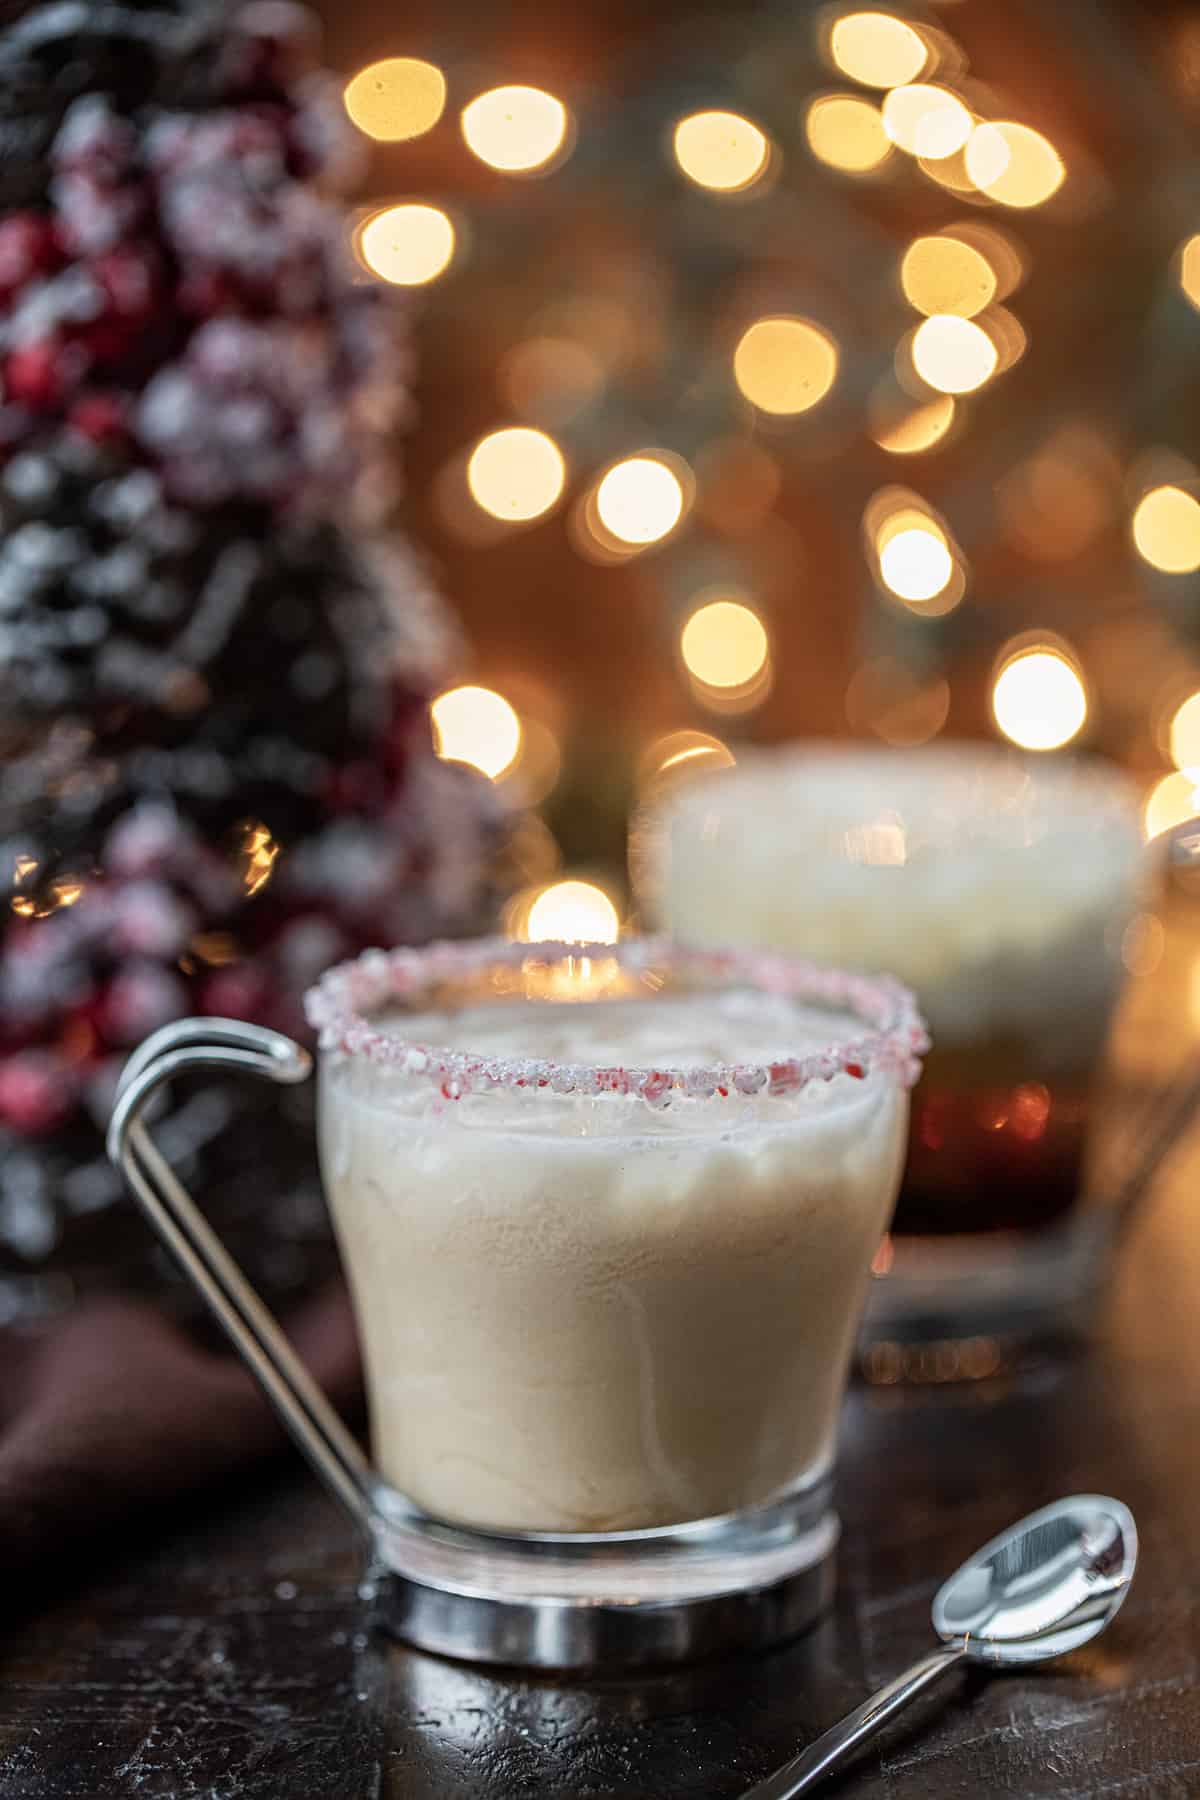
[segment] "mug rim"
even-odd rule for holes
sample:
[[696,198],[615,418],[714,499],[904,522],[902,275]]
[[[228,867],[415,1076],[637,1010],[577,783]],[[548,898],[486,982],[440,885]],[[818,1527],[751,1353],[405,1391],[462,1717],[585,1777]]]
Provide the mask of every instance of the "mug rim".
[[[1057,842],[1065,831],[1087,832],[1103,821],[1126,830],[1141,849],[1141,798],[1138,786],[1122,768],[1094,755],[1032,753],[984,740],[945,738],[931,744],[906,747],[815,737],[756,747],[730,767],[700,774],[661,802],[662,814],[675,818],[745,807],[759,788],[777,810],[781,796],[812,781],[823,802],[803,824],[834,830],[903,805],[909,810],[907,822],[917,839],[942,812],[957,818],[957,831],[941,848],[960,857],[986,845],[960,833],[976,818],[995,828],[996,809],[1045,824],[1049,840]],[[862,789],[831,805],[823,780],[832,772],[862,778]],[[917,800],[908,784],[920,777],[924,791]],[[795,827],[803,821],[794,814],[789,822]]]
[[[930,1039],[912,991],[888,974],[869,975],[775,952],[747,949],[693,947],[659,935],[612,944],[514,941],[498,937],[434,943],[423,948],[372,949],[327,971],[305,996],[305,1011],[322,1051],[360,1058],[430,1080],[448,1101],[489,1089],[549,1090],[557,1094],[634,1094],[653,1107],[668,1105],[673,1095],[716,1102],[756,1095],[772,1098],[791,1096],[812,1082],[828,1082],[843,1074],[860,1081],[879,1068],[893,1072],[906,1088],[915,1084]],[[522,1056],[479,1055],[413,1040],[373,1024],[373,1015],[389,1003],[408,1003],[437,984],[497,967],[532,972],[557,965],[610,962],[644,979],[663,966],[698,976],[708,986],[737,984],[852,1014],[869,1027],[862,1035],[772,1062],[654,1067],[556,1061]]]

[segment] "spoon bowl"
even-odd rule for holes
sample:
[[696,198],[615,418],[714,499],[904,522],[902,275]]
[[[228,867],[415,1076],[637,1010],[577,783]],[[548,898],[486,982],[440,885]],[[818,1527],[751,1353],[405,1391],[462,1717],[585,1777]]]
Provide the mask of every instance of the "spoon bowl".
[[1131,1512],[1121,1502],[1105,1496],[1083,1495],[1061,1500],[1026,1517],[982,1547],[941,1586],[932,1605],[933,1628],[946,1643],[962,1643],[967,1659],[993,1666],[1028,1664],[1062,1655],[1083,1645],[1105,1628],[1125,1600],[1137,1559],[1137,1532]]

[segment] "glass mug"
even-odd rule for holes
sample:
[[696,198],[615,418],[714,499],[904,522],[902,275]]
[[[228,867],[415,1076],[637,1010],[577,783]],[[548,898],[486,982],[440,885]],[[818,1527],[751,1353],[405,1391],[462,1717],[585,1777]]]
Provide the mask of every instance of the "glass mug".
[[914,1103],[908,1158],[892,1231],[876,1264],[866,1314],[864,1364],[879,1379],[992,1373],[1005,1347],[1083,1322],[1108,1265],[1109,1232],[1103,1210],[1081,1206],[1089,1125],[1123,973],[1122,950],[1148,874],[1136,790],[1117,770],[1064,758],[1029,759],[996,747],[962,743],[902,752],[848,745],[797,745],[751,755],[734,768],[679,789],[642,828],[639,856],[648,911],[687,943],[736,942],[894,971],[915,990],[935,1043]]
[[660,1661],[773,1640],[811,1623],[829,1598],[838,1528],[829,1495],[837,1419],[869,1268],[891,1211],[904,1154],[909,1095],[927,1039],[909,993],[897,984],[753,952],[685,951],[648,938],[613,947],[522,945],[492,940],[366,955],[327,974],[307,998],[320,1049],[319,1138],[324,1179],[361,1332],[375,1467],[339,1422],[153,1145],[143,1117],[148,1099],[173,1076],[215,1064],[289,1083],[305,1078],[308,1054],[279,1034],[223,1020],[191,1020],[158,1033],[130,1060],[110,1128],[110,1154],[326,1482],[364,1529],[389,1580],[381,1582],[383,1621],[421,1647],[468,1658],[561,1667]]

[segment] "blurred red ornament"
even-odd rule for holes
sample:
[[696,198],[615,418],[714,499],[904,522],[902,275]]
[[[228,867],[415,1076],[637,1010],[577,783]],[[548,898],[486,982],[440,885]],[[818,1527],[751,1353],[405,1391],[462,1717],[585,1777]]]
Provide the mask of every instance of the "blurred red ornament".
[[53,340],[29,343],[8,356],[4,366],[4,390],[7,398],[35,412],[48,413],[57,410],[66,392],[66,367],[61,343]]
[[64,1069],[50,1053],[32,1051],[19,1054],[0,1062],[0,1121],[23,1136],[40,1136],[53,1130],[67,1118],[75,1102],[75,1093]]

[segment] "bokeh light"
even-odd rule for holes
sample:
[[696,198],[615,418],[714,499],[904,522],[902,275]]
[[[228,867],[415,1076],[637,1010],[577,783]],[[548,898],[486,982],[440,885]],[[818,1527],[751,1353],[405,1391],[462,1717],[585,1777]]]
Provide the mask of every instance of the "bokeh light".
[[1000,732],[1020,748],[1046,752],[1066,745],[1078,735],[1089,715],[1086,691],[1079,672],[1065,653],[1049,646],[1031,646],[1003,659],[993,685],[991,704],[993,717]]
[[736,761],[734,753],[720,738],[708,733],[692,729],[682,729],[664,735],[649,745],[639,760],[638,773],[639,787],[653,786],[657,790],[664,786],[733,766]]
[[359,129],[376,140],[393,142],[411,140],[429,131],[442,116],[446,99],[446,82],[441,70],[427,61],[409,57],[391,57],[371,63],[348,82],[343,95],[348,116]]
[[494,88],[476,97],[462,110],[461,127],[465,142],[474,155],[494,169],[508,173],[529,173],[544,167],[559,154],[567,139],[571,119],[565,106],[558,98],[536,87],[513,85]]
[[805,121],[805,134],[811,153],[828,166],[849,173],[865,173],[880,167],[891,154],[893,146],[884,129],[879,107],[863,97],[847,94],[829,94],[815,98],[809,106]]
[[901,262],[900,281],[906,300],[925,315],[954,315],[969,319],[980,312],[997,296],[997,275],[990,261],[972,244],[949,233],[919,237],[910,245]]
[[1154,785],[1146,799],[1143,818],[1146,839],[1151,839],[1188,821],[1200,814],[1200,794],[1194,772],[1175,771],[1164,776]]
[[740,115],[723,111],[706,111],[689,115],[678,122],[674,130],[673,147],[676,160],[683,173],[698,185],[710,190],[730,193],[745,190],[759,180],[767,169],[770,158],[770,144],[764,133],[750,121]]
[[865,11],[845,15],[834,23],[830,37],[830,54],[837,67],[848,77],[867,86],[890,88],[912,82],[925,68],[928,58],[927,45],[916,29],[901,19],[883,12]]
[[511,427],[492,432],[479,441],[469,459],[467,470],[468,487],[477,504],[495,518],[527,522],[542,515],[559,499],[566,481],[565,459],[554,440],[541,431],[527,427]]
[[913,84],[895,88],[885,97],[882,112],[884,130],[891,141],[910,154],[929,161],[939,161],[964,148],[972,135],[974,123],[970,112],[960,99],[948,90],[931,84]]
[[871,408],[871,429],[874,440],[881,448],[898,455],[919,454],[937,445],[950,429],[956,415],[956,402],[951,395],[941,395],[929,402],[897,411],[894,406],[873,402]]
[[932,600],[948,586],[954,573],[954,559],[943,534],[932,520],[919,524],[906,525],[881,541],[878,550],[880,575],[887,587],[902,600],[918,604]]
[[1150,490],[1140,501],[1133,516],[1133,538],[1139,554],[1155,568],[1166,573],[1186,573],[1200,568],[1200,501],[1177,486],[1165,485]]
[[367,219],[358,232],[357,249],[364,264],[374,273],[390,283],[409,286],[422,285],[433,280],[447,268],[455,252],[455,229],[448,215],[438,207],[423,202],[406,202],[384,208]]
[[436,753],[442,758],[468,763],[493,779],[501,775],[513,764],[521,749],[522,733],[520,721],[513,707],[499,694],[484,687],[469,685],[454,688],[439,695],[432,703],[431,712]]
[[[68,909],[82,899],[87,885],[76,875],[58,876],[45,888],[40,879],[45,873],[37,859],[26,852],[18,852],[13,859],[12,883],[18,888],[9,901],[11,912],[24,919],[42,919],[63,908]],[[238,872],[247,891],[253,893],[269,879],[279,848],[266,826],[255,820],[243,821],[235,854]],[[212,940],[225,937],[224,933],[205,934]],[[34,891],[20,892],[23,886]]]
[[777,316],[758,320],[748,328],[737,344],[733,359],[734,378],[743,395],[763,412],[779,415],[797,415],[818,404],[832,388],[838,369],[837,345],[825,331],[807,319],[793,316]]
[[483,508],[472,492],[468,477],[470,450],[470,446],[461,449],[440,466],[430,486],[430,499],[441,528],[459,542],[479,548],[493,546],[503,541],[514,528],[515,520],[496,516]]
[[723,689],[741,688],[755,681],[766,665],[769,653],[769,639],[762,621],[753,609],[739,601],[724,598],[709,600],[690,615],[681,632],[680,649],[685,665],[692,676],[707,687]]
[[620,933],[620,921],[616,906],[604,889],[594,883],[572,879],[554,883],[540,893],[529,908],[525,929],[527,940],[533,942],[561,941],[567,942],[616,943]]
[[867,503],[862,520],[865,541],[880,585],[923,619],[943,617],[959,605],[967,592],[967,571],[964,559],[953,543],[945,523],[917,493],[903,487],[893,486],[878,490]]
[[1194,693],[1182,702],[1175,711],[1170,722],[1169,735],[1170,755],[1177,768],[1197,770],[1200,780],[1200,692]]
[[596,512],[602,526],[624,545],[647,545],[661,540],[675,528],[683,514],[685,499],[683,487],[675,471],[659,458],[642,455],[623,459],[608,470],[599,483],[595,496]]
[[[242,824],[237,854],[238,870],[246,895],[250,896],[260,891],[270,879],[279,854],[280,845],[273,837],[268,827],[260,821],[251,819]],[[60,898],[54,903],[72,905],[82,891],[81,887],[78,893],[72,893],[69,899]]]
[[1062,185],[1066,172],[1062,159],[1048,139],[1032,128],[1012,122],[1002,121],[978,125],[972,132],[965,151],[967,172],[980,191],[993,201],[1018,209],[1035,207],[1049,199]]
[[972,320],[951,314],[936,314],[924,320],[914,333],[911,345],[912,362],[917,372],[928,385],[944,393],[959,394],[975,390],[986,382],[997,368],[998,354],[995,344],[987,332]]
[[1200,309],[1200,233],[1190,237],[1181,245],[1178,254],[1178,275],[1181,288],[1186,298],[1193,307]]

